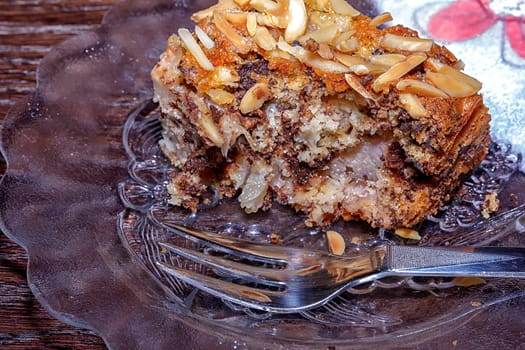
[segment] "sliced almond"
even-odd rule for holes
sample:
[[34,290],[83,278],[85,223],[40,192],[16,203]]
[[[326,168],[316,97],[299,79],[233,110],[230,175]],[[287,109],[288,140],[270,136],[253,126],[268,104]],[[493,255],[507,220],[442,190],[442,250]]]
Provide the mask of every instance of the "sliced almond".
[[234,95],[228,92],[223,89],[211,89],[207,91],[207,94],[211,99],[214,103],[221,105],[229,104],[233,103],[234,99]]
[[367,64],[367,63],[364,58],[358,55],[353,55],[337,52],[334,55],[335,59],[340,62],[349,67],[356,65],[362,65]]
[[369,22],[369,26],[373,27],[377,27],[388,22],[392,21],[393,19],[392,15],[388,12],[385,12],[375,17]]
[[380,45],[384,48],[398,50],[420,52],[425,52],[429,51],[432,47],[434,42],[430,39],[424,39],[413,37],[407,37],[388,33],[381,39]]
[[213,73],[209,75],[208,84],[214,87],[229,86],[236,86],[240,79],[240,78],[236,70],[230,67],[222,66],[218,66]]
[[405,109],[409,114],[411,116],[416,119],[423,117],[427,115],[427,111],[420,101],[417,96],[409,93],[399,93],[399,99],[401,103]]
[[440,72],[446,65],[438,60],[432,57],[428,59],[426,63],[425,63],[427,67],[429,67],[432,71],[436,72]]
[[352,37],[347,40],[338,42],[336,45],[336,47],[339,51],[347,53],[348,52],[353,52],[359,49],[359,42],[357,38],[356,37]]
[[465,287],[469,287],[474,285],[478,285],[485,284],[487,283],[485,279],[478,277],[455,277],[453,281],[455,286]]
[[344,239],[341,234],[336,231],[327,231],[326,234],[329,249],[330,253],[336,255],[340,256],[344,254],[346,248],[346,244]]
[[270,0],[252,0],[250,1],[249,2],[251,7],[260,12],[265,13],[269,13],[274,12],[278,10],[280,6],[278,2]]
[[303,57],[298,57],[300,61],[311,67],[327,73],[347,73],[352,70],[348,67],[332,60],[324,59],[317,55],[312,53],[306,53]]
[[370,62],[377,65],[381,65],[390,67],[406,59],[406,56],[401,54],[383,54],[379,55],[373,55],[369,57]]
[[406,58],[405,60],[392,66],[389,70],[384,73],[377,78],[372,85],[373,90],[377,92],[385,90],[392,82],[401,78],[426,60],[427,56],[422,53],[414,53]]
[[213,120],[210,115],[210,111],[207,105],[203,102],[197,102],[199,108],[200,114],[197,120],[199,126],[204,135],[203,136],[207,137],[212,143],[218,147],[222,147],[224,143],[224,139],[220,132],[218,127]]
[[421,240],[421,236],[419,235],[418,231],[412,229],[404,228],[399,228],[395,230],[395,234],[403,238],[408,239],[417,240]]
[[340,51],[345,53],[353,51],[356,51],[359,47],[359,42],[357,38],[355,36],[355,32],[354,30],[350,30],[342,33],[336,38],[334,45],[336,49]]
[[208,115],[202,117],[199,123],[206,135],[210,140],[212,143],[218,147],[220,147],[224,144],[224,140],[217,127],[213,121]]
[[[308,27],[310,30],[314,30],[322,28],[333,25],[337,25],[340,33],[345,33],[352,30],[354,20],[351,16],[347,16],[335,13],[320,11],[310,11],[308,19]],[[329,0],[322,0],[327,1]]]
[[179,28],[178,34],[187,50],[191,53],[201,67],[206,70],[213,71],[215,68],[195,39],[188,29],[184,28]]
[[253,37],[255,34],[258,26],[257,23],[257,18],[255,13],[252,12],[247,15],[246,25],[247,29],[249,35]]
[[363,75],[377,73],[381,73],[386,70],[383,66],[379,66],[368,63],[365,59],[358,55],[350,55],[338,52],[334,52],[334,58],[338,61],[349,67],[352,72],[359,75]]
[[315,30],[308,32],[301,38],[298,40],[304,43],[308,40],[312,39],[319,43],[329,43],[333,42],[336,38],[339,30],[337,24],[334,24]]
[[355,17],[362,14],[353,7],[345,0],[330,0],[330,2],[334,11],[339,14],[347,16]]
[[305,4],[303,0],[289,0],[288,11],[288,19],[289,21],[285,31],[285,40],[290,43],[302,36],[305,32],[307,27],[307,13]]
[[[427,61],[430,66],[437,72],[451,75],[451,76],[457,78],[455,79],[461,80],[475,88],[481,89],[482,85],[478,80],[470,76],[465,73],[460,71],[460,69],[450,66],[440,62],[433,58],[431,58]],[[458,64],[459,68],[465,65],[463,64]]]
[[377,98],[362,85],[358,77],[357,77],[352,74],[345,74],[345,79],[349,86],[363,97],[366,99],[369,99],[375,101]]
[[466,97],[471,96],[475,94],[480,90],[480,86],[473,87],[468,81],[460,79],[456,77],[449,74],[434,72],[427,72],[426,76],[435,86],[443,91],[448,95],[452,97]]
[[267,14],[276,17],[281,17],[283,18],[287,16],[288,12],[287,13],[288,5],[288,1],[284,0],[275,0],[277,1],[269,0],[251,0],[250,5],[256,10],[264,14]]
[[[482,83],[476,79],[452,67],[438,61],[438,60],[432,58],[427,61],[428,66],[435,72],[447,75],[450,79],[456,81],[458,85],[467,85],[471,87],[469,90],[466,86],[463,92],[463,90],[461,92],[452,86],[456,85],[451,82],[450,86],[454,93],[459,95],[453,97],[466,97],[462,95],[470,91],[470,95],[465,96],[470,96],[478,92],[482,87]],[[434,79],[440,79],[436,77]]]
[[277,43],[269,31],[266,27],[258,26],[255,33],[254,38],[253,38],[256,44],[261,48],[267,51],[270,51],[275,49],[277,45]]
[[237,5],[241,6],[245,6],[249,4],[250,0],[233,0]]
[[226,19],[222,13],[215,12],[213,17],[214,23],[219,31],[232,43],[239,53],[245,54],[249,52],[251,48],[251,46],[248,39],[239,34],[233,27]]
[[398,82],[396,86],[398,90],[403,92],[410,93],[420,96],[433,97],[440,97],[445,98],[449,96],[443,91],[428,83],[419,80],[413,79],[403,79]]
[[208,35],[200,26],[196,25],[195,28],[195,33],[200,41],[206,49],[211,49],[215,47],[215,42]]
[[321,43],[320,45],[319,43],[319,48],[317,52],[322,58],[326,59],[331,60],[334,58],[334,54],[331,49],[329,45],[325,43]]
[[349,67],[339,63],[332,60],[327,60],[322,58],[316,54],[309,52],[300,46],[293,46],[289,44],[281,38],[278,42],[278,48],[283,51],[288,53],[297,58],[298,60],[307,65],[325,72],[332,73],[347,73],[351,71]]
[[228,22],[241,26],[245,26],[247,22],[248,14],[249,13],[243,12],[221,12],[221,13]]
[[239,109],[242,114],[247,114],[252,112],[262,107],[262,106],[270,97],[270,91],[268,85],[265,83],[257,83],[248,90],[243,97],[239,105]]
[[288,25],[287,16],[280,17],[266,14],[256,13],[257,21],[258,25],[265,26],[271,28],[285,29]]

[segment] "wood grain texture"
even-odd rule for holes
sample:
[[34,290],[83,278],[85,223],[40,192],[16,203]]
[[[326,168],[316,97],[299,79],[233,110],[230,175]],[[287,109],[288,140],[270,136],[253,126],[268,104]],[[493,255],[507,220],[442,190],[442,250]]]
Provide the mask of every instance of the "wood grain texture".
[[[72,35],[91,30],[100,23],[103,16],[117,0],[1,0],[0,5],[0,121],[2,121],[9,109],[23,97],[32,92],[36,88],[37,67],[40,61],[52,47]],[[104,349],[105,345],[101,339],[91,332],[69,326],[53,318],[36,300],[28,286],[26,278],[27,256],[24,250],[11,241],[4,235],[0,233],[0,348],[5,349]],[[3,174],[6,165],[0,160],[0,170]]]

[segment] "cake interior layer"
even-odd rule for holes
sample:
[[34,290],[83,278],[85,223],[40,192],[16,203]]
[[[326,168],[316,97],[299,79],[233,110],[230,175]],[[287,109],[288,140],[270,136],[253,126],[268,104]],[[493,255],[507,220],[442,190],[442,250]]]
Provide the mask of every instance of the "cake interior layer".
[[156,85],[157,97],[163,109],[164,140],[160,143],[164,152],[179,170],[175,172],[169,187],[173,204],[195,209],[203,195],[208,192],[210,187],[218,190],[221,196],[230,197],[237,195],[241,205],[248,213],[269,207],[272,199],[308,213],[310,225],[328,224],[341,217],[347,220],[357,218],[364,219],[375,226],[390,227],[408,226],[419,221],[447,198],[446,193],[458,183],[453,178],[438,181],[424,174],[408,161],[397,139],[393,135],[391,123],[380,123],[370,115],[366,101],[351,93],[329,95],[319,86],[294,90],[282,88],[291,84],[283,80],[280,87],[258,116],[244,117],[238,110],[222,107],[212,102],[208,97],[195,93],[191,87],[181,84],[167,88],[163,85]]

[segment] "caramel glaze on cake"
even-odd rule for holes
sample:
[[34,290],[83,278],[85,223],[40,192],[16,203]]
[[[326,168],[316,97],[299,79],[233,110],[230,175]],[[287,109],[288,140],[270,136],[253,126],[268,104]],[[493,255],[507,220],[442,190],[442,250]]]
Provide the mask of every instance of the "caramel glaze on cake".
[[481,83],[462,72],[463,65],[451,52],[431,40],[419,38],[415,31],[399,25],[384,27],[392,19],[388,12],[371,19],[361,14],[343,0],[226,0],[192,15],[197,27],[192,31],[183,28],[169,38],[166,50],[152,72],[156,98],[162,109],[163,137],[160,146],[175,168],[168,186],[172,204],[195,210],[209,189],[217,190],[221,198],[237,196],[241,206],[248,213],[268,209],[273,201],[290,206],[307,214],[306,225],[326,225],[338,220],[363,219],[375,227],[396,228],[415,225],[447,201],[463,175],[479,165],[486,154],[490,140],[489,125],[490,117],[479,92]]

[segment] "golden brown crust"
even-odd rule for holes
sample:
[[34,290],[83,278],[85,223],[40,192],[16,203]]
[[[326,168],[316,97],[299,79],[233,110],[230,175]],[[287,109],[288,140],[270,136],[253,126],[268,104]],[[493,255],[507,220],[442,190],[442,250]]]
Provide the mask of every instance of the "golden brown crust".
[[[420,39],[415,31],[401,26],[380,29],[370,23],[382,23],[388,14],[375,20],[347,9],[349,14],[338,13],[328,0],[283,0],[272,2],[227,0],[194,15],[200,33],[180,32],[169,39],[167,49],[152,73],[157,99],[162,106],[165,138],[161,143],[164,152],[181,171],[171,181],[172,202],[195,210],[200,196],[209,185],[218,188],[221,195],[228,197],[240,193],[239,200],[248,213],[269,207],[273,199],[307,213],[309,225],[324,225],[338,220],[363,219],[375,226],[394,228],[415,225],[446,201],[462,176],[478,165],[486,154],[489,142],[489,114],[478,92],[482,84],[460,71],[461,62],[447,49],[427,39]],[[306,28],[287,18],[289,1],[305,5]]]

